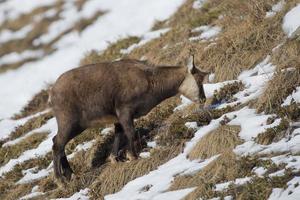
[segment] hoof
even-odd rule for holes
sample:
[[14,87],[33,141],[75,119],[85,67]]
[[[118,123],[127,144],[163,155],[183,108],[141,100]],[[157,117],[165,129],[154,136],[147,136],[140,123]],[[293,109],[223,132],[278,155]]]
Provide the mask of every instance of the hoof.
[[59,188],[63,188],[66,187],[67,183],[64,178],[60,177],[61,178],[55,177],[54,176],[54,181]]
[[117,162],[117,157],[111,154],[108,159],[109,159],[109,160],[112,164],[116,164],[118,161]]
[[126,158],[130,161],[136,160],[138,157],[132,153],[130,152],[126,152]]

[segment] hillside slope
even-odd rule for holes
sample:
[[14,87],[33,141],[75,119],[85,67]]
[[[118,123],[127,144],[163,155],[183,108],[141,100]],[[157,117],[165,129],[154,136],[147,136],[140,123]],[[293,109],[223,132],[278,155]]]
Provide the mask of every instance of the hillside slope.
[[[132,199],[151,199],[155,200],[238,199],[299,199],[300,193],[300,11],[300,1],[254,0],[249,1],[231,0],[207,0],[143,1],[133,0],[111,1],[82,0],[70,1],[65,0],[47,1],[28,0],[24,6],[18,6],[18,0],[1,2],[0,53],[0,199],[105,199],[109,200]],[[183,65],[192,53],[195,57],[195,62],[198,67],[210,73],[204,84],[206,102],[194,103],[182,96],[175,96],[161,103],[147,115],[135,121],[140,156],[138,160],[113,164],[107,161],[114,135],[112,126],[89,129],[71,141],[65,150],[76,176],[65,186],[60,186],[54,182],[51,151],[52,139],[57,130],[56,122],[48,103],[48,91],[50,86],[61,73],[76,66],[125,58],[144,60],[152,64]]]

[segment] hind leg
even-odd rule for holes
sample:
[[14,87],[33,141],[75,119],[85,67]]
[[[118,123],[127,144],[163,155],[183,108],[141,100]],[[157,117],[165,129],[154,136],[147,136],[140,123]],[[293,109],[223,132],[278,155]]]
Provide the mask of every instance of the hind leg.
[[124,145],[124,132],[122,127],[120,123],[115,123],[115,134],[114,141],[111,154],[109,157],[109,160],[113,163],[115,163],[120,160],[120,157],[119,152]]
[[65,147],[68,142],[73,138],[82,132],[82,130],[79,126],[75,124],[71,124],[63,126],[58,122],[58,131],[57,135],[53,138],[53,148],[52,146],[53,152],[53,156],[54,172],[55,178],[61,182],[69,181],[73,172],[70,166],[66,156],[65,153]]
[[127,140],[125,141],[127,142],[125,147],[126,151],[126,156],[130,161],[138,158],[136,151],[135,142],[135,135],[133,119],[128,109],[123,109],[119,117],[120,124],[121,124],[124,130],[124,134],[125,134]]

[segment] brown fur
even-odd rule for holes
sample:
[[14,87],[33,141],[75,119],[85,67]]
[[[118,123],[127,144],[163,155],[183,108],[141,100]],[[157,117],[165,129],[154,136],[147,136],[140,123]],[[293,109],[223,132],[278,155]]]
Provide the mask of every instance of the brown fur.
[[[144,115],[166,98],[176,95],[184,83],[189,81],[185,81],[186,77],[194,75],[198,90],[198,98],[205,98],[202,86],[202,82],[204,74],[197,69],[189,70],[189,74],[186,67],[174,66],[151,66],[143,62],[135,60],[123,60],[114,62],[93,64],[81,67],[71,70],[61,75],[53,86],[50,94],[52,107],[58,123],[58,133],[53,139],[53,151],[55,176],[60,179],[64,177],[70,179],[72,172],[64,152],[64,148],[68,141],[75,137],[87,128],[99,124],[115,123],[115,140],[113,146],[113,155],[117,158],[121,145],[125,146],[130,158],[132,159],[137,157],[134,143],[134,132],[133,119]],[[188,96],[192,96],[188,90],[180,92]]]

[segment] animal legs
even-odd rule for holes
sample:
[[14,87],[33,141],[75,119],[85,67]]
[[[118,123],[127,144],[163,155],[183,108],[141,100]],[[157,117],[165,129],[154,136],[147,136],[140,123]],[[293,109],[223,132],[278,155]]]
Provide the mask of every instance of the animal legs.
[[119,119],[120,123],[122,126],[124,130],[125,135],[127,139],[126,149],[126,151],[127,149],[126,156],[129,160],[133,160],[137,158],[138,156],[137,157],[134,141],[135,137],[134,126],[132,117],[125,112]]
[[116,163],[119,159],[119,152],[121,149],[123,145],[124,141],[123,142],[124,136],[124,131],[121,124],[119,123],[115,123],[115,134],[114,141],[112,149],[112,152],[109,158],[112,163]]
[[57,135],[53,138],[53,148],[52,146],[53,154],[54,174],[56,179],[61,182],[64,183],[66,179],[66,181],[70,181],[73,172],[70,166],[66,156],[65,153],[65,147],[68,142],[73,138],[80,133],[81,133],[81,129],[77,128],[73,128],[76,126],[72,126],[68,128],[66,127],[62,127],[64,128],[59,127]]

